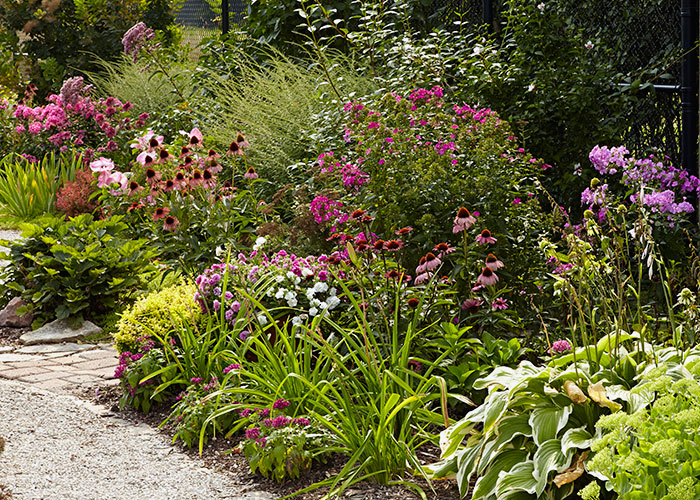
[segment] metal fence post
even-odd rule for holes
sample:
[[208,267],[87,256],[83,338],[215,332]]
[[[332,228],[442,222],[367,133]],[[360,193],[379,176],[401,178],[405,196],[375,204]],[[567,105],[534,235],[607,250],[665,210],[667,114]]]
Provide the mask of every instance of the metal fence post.
[[228,0],[221,0],[222,24],[222,34],[227,34],[229,31],[229,4]]
[[494,28],[493,27],[494,16],[493,9],[493,0],[483,0],[482,6],[483,10],[483,23],[487,25],[489,33],[493,32]]
[[691,174],[698,175],[698,139],[699,133],[698,122],[699,118],[698,111],[698,50],[696,45],[698,40],[698,9],[697,0],[681,0],[681,48],[684,55],[681,66],[681,156],[683,168]]

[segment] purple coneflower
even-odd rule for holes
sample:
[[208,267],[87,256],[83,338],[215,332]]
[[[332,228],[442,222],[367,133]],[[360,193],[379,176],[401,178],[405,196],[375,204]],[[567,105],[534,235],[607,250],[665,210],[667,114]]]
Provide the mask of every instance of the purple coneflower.
[[155,160],[154,153],[142,152],[137,157],[137,161],[143,166],[149,166],[153,164],[154,164]]
[[434,273],[427,272],[423,272],[425,273],[420,274],[415,278],[414,283],[416,285],[420,285],[424,283],[429,281],[432,277]]
[[504,265],[494,254],[493,254],[491,253],[486,257],[485,262],[486,267],[487,267],[493,271],[495,271],[505,266]]
[[165,163],[171,160],[174,157],[167,151],[168,150],[164,148],[159,151],[158,155],[159,159],[158,158],[158,163]]
[[226,155],[243,155],[244,153],[237,142],[233,141],[234,142],[231,142],[228,149],[226,153]]
[[192,175],[192,177],[189,182],[189,186],[195,187],[201,185],[203,182],[203,178],[202,174],[199,170],[195,170]]
[[192,148],[197,148],[202,146],[203,136],[201,132],[198,128],[193,128],[189,134],[189,146]]
[[137,192],[144,189],[143,187],[139,185],[136,181],[131,181],[129,184],[129,191],[128,195],[131,196]]
[[409,234],[413,231],[413,228],[409,226],[408,227],[404,227],[396,231],[395,234],[399,236],[403,236]]
[[458,212],[454,220],[453,233],[457,233],[468,230],[476,221],[476,220],[465,207],[461,207]]
[[492,305],[492,309],[497,310],[504,310],[508,309],[508,304],[507,300],[501,297],[499,297],[493,301]]
[[426,264],[426,257],[424,256],[419,260],[419,264],[417,267],[415,271],[417,275],[423,274],[426,270],[425,268]]
[[483,305],[483,301],[479,298],[472,298],[465,300],[461,305],[460,303],[460,308],[466,311],[471,314],[477,311]]
[[158,220],[167,217],[169,213],[169,209],[165,207],[158,207],[155,211],[153,216],[153,220]]
[[223,168],[216,160],[212,160],[209,165],[208,170],[209,170],[214,174],[221,172]]
[[149,167],[146,171],[146,180],[148,184],[152,186],[154,184],[160,180],[161,176],[161,174],[153,169]]
[[381,251],[385,249],[385,241],[381,239],[377,239],[372,246],[375,251]]
[[476,238],[475,241],[480,244],[495,244],[498,240],[492,236],[490,231],[488,229],[484,229]]
[[253,180],[258,179],[258,175],[253,167],[251,167],[253,166],[249,167],[244,175],[244,178],[251,180]]
[[385,249],[390,252],[396,252],[400,250],[403,246],[404,245],[402,241],[400,240],[388,240],[385,245]]
[[477,279],[477,282],[486,286],[491,286],[498,282],[499,280],[498,276],[488,267],[484,267],[481,273]]
[[239,132],[236,137],[236,141],[235,141],[241,149],[244,148],[250,147],[249,143],[245,138],[242,133]]
[[428,252],[425,257],[426,261],[425,262],[425,271],[433,271],[442,264],[441,260],[435,255],[431,252]]
[[410,308],[416,308],[419,304],[420,302],[418,298],[412,297],[408,299],[407,304]]
[[169,215],[165,218],[163,229],[167,231],[176,231],[178,226],[180,225],[180,223],[177,218]]
[[452,253],[456,251],[457,250],[453,248],[447,243],[442,242],[436,245],[433,249],[436,252],[438,252],[438,256],[441,257],[448,254]]
[[205,169],[202,175],[203,182],[203,186],[207,188],[213,188],[216,184],[216,180],[213,175],[211,171],[209,169]]

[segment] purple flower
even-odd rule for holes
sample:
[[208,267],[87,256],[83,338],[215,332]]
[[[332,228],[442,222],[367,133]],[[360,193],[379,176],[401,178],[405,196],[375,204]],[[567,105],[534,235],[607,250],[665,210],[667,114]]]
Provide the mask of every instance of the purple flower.
[[554,355],[555,354],[559,354],[563,353],[572,349],[571,344],[566,340],[558,340],[560,341],[555,341],[552,345],[550,349],[550,354]]
[[203,378],[199,377],[194,377],[190,379],[190,382],[193,384],[197,384],[203,382]]
[[238,370],[241,368],[239,364],[238,363],[233,363],[225,368],[224,367],[223,374],[227,374],[234,370]]
[[245,433],[247,439],[249,439],[254,440],[259,438],[260,436],[260,429],[257,427],[252,427],[254,428],[247,429]]
[[284,399],[279,399],[275,401],[273,405],[273,409],[278,409],[280,410],[286,408],[290,405],[290,402]]
[[309,419],[304,417],[299,417],[301,418],[296,418],[292,420],[292,423],[299,426],[303,427],[307,426],[311,423]]

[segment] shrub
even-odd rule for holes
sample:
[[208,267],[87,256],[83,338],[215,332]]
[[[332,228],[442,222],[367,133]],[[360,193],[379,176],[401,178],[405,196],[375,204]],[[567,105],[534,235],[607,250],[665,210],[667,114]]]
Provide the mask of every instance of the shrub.
[[75,77],[65,82],[59,94],[52,94],[45,105],[33,106],[30,98],[21,103],[11,104],[7,101],[0,99],[0,149],[17,152],[39,158],[51,152],[63,152],[71,148],[84,148],[83,157],[86,161],[90,161],[96,153],[109,152],[111,156],[119,155],[123,158],[129,158],[130,150],[127,142],[133,135],[133,130],[144,126],[148,117],[147,113],[132,118],[131,104],[111,97],[97,99],[91,96],[91,87],[84,84],[82,77]]
[[116,325],[117,329],[114,335],[115,346],[119,352],[128,351],[135,352],[142,338],[154,335],[163,338],[171,338],[182,323],[197,324],[201,315],[200,308],[194,304],[193,299],[196,289],[193,284],[181,283],[150,294],[140,299],[124,311]]
[[93,214],[97,208],[97,204],[91,197],[94,192],[94,178],[91,172],[83,169],[77,171],[75,177],[75,181],[67,181],[59,190],[56,196],[56,201],[55,206],[58,211],[69,217],[74,217],[81,214]]
[[615,491],[621,498],[691,499],[697,497],[700,492],[700,437],[698,430],[700,423],[700,394],[698,352],[696,348],[680,354],[674,349],[661,349],[656,353],[661,364],[649,364],[639,384],[631,391],[640,403],[635,410],[628,413],[622,412],[603,417],[596,423],[599,433],[590,447],[595,454],[586,461],[586,468],[591,474],[605,482],[606,489]]
[[57,91],[60,84],[66,77],[95,69],[93,59],[95,54],[104,59],[113,59],[122,52],[122,36],[133,24],[147,17],[154,29],[169,30],[174,20],[169,3],[161,0],[145,2],[134,0],[70,0],[38,3],[32,0],[3,0],[0,4],[0,26],[13,33],[21,32],[22,36],[9,41],[11,50],[16,54],[25,54],[32,79],[39,87],[39,96],[46,96],[52,91]]
[[5,295],[19,295],[30,305],[39,321],[76,317],[93,317],[115,309],[123,298],[143,286],[153,268],[150,261],[156,254],[146,240],[133,240],[126,235],[127,227],[120,217],[96,221],[89,215],[85,214],[66,221],[54,218],[40,224],[23,225],[23,239],[15,242],[4,242],[11,249],[5,257],[13,262],[3,270],[2,277],[3,282],[2,289]]

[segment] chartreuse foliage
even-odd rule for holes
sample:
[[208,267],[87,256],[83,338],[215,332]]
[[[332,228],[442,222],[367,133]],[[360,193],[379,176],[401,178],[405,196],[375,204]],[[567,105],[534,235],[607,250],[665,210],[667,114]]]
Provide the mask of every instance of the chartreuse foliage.
[[117,330],[114,335],[116,347],[121,352],[127,350],[135,351],[138,346],[138,338],[145,336],[149,336],[153,333],[163,338],[171,337],[178,325],[185,321],[191,324],[197,324],[201,315],[201,310],[192,300],[197,288],[192,284],[180,283],[143,297],[125,311],[117,323]]
[[[644,360],[641,351],[628,352],[623,346],[611,345],[606,337],[596,345],[580,349],[571,355],[577,362],[570,360],[538,367],[525,360],[517,368],[497,367],[491,374],[476,381],[474,387],[489,390],[486,401],[440,435],[443,461],[430,467],[434,478],[456,477],[461,493],[465,495],[472,479],[477,478],[472,499],[540,498],[557,499],[569,497],[574,491],[572,482],[583,473],[582,463],[592,440],[596,422],[605,413],[619,410],[622,406],[609,398],[625,401],[630,408],[636,408],[641,402],[627,390],[637,372],[638,360]],[[591,349],[591,356],[599,360],[596,365],[585,361],[584,349]],[[611,350],[617,350],[619,359],[608,355]],[[624,333],[619,340],[630,340],[632,336]]]
[[[657,349],[660,365],[651,364],[644,370],[640,382],[631,392],[643,405],[633,413],[622,412],[602,417],[595,426],[600,430],[591,447],[596,454],[586,462],[586,468],[591,474],[607,482],[606,486],[612,489],[624,499],[692,500],[700,497],[700,362],[700,350],[696,348],[681,354],[675,348]],[[600,489],[600,485],[589,485],[587,489]]]
[[150,260],[155,257],[155,251],[149,247],[146,240],[131,240],[126,235],[127,226],[119,216],[95,222],[90,215],[83,215],[66,221],[54,218],[38,224],[23,225],[23,239],[15,242],[3,242],[11,251],[3,257],[11,260],[12,265],[6,267],[2,274],[2,291],[9,295],[20,295],[34,310],[36,317],[41,320],[62,319],[70,317],[81,317],[88,313],[93,316],[113,310],[123,296],[144,286],[148,272],[153,270]]

